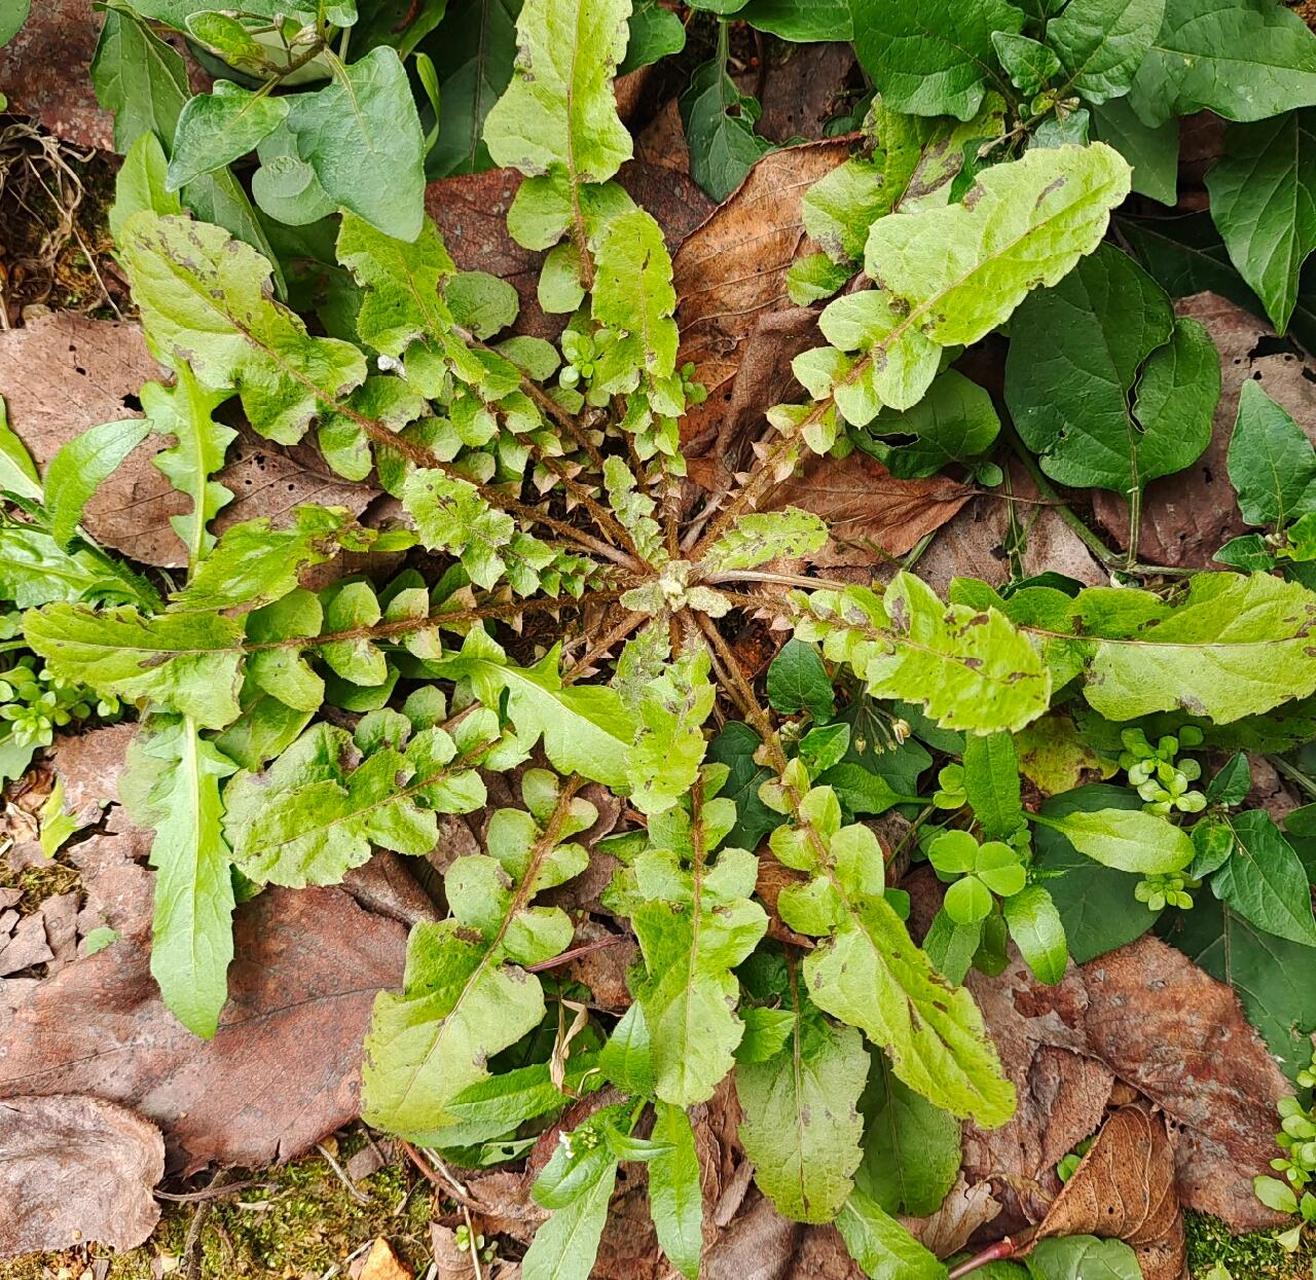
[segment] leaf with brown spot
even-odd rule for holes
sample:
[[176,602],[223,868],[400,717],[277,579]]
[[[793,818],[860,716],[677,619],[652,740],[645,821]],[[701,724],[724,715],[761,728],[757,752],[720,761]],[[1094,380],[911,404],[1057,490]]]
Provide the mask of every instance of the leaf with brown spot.
[[1109,1115],[1095,1142],[1051,1206],[1037,1233],[1037,1239],[1081,1234],[1123,1240],[1136,1250],[1145,1280],[1179,1280],[1185,1264],[1186,1248],[1176,1185],[1175,1163],[1163,1116],[1144,1103],[1119,1107]]
[[788,306],[785,274],[805,238],[800,203],[810,185],[848,157],[849,145],[842,140],[828,140],[771,152],[758,161],[738,190],[683,242],[674,259],[674,283],[679,301],[676,316],[682,335],[678,363],[695,362],[697,377],[715,397],[740,366],[745,344],[761,314]]
[[127,1109],[93,1096],[67,1095],[17,1096],[0,1101],[0,1258],[36,1251],[62,1250],[94,1241],[119,1249],[135,1248],[149,1237],[161,1214],[151,1192],[164,1173],[164,1144],[156,1128]]
[[972,496],[972,489],[943,476],[911,480],[895,478],[878,461],[856,450],[845,458],[809,457],[800,472],[775,488],[763,506],[769,510],[795,507],[821,515],[830,527],[828,543],[808,561],[819,568],[869,566],[910,551],[925,536],[948,522]]

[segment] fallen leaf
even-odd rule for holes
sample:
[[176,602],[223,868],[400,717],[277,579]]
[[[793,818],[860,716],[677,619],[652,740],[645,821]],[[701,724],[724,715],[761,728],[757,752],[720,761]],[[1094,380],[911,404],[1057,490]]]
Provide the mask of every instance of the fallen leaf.
[[436,1273],[435,1280],[473,1280],[475,1273],[470,1251],[458,1247],[455,1230],[437,1223],[430,1223],[430,1246]]
[[364,865],[349,870],[343,878],[343,886],[359,905],[370,912],[396,921],[408,927],[423,921],[435,921],[441,918],[441,913],[412,874],[409,865],[410,860],[386,850],[377,850]]
[[[1229,482],[1226,456],[1235,421],[1241,386],[1254,379],[1316,440],[1316,383],[1312,369],[1286,340],[1275,338],[1267,323],[1216,294],[1202,293],[1175,302],[1176,313],[1204,323],[1218,350],[1222,369],[1222,394],[1215,414],[1211,441],[1201,458],[1185,471],[1151,482],[1144,496],[1139,555],[1146,562],[1176,567],[1215,567],[1211,557],[1224,542],[1247,531]],[[1093,495],[1093,512],[1120,548],[1128,545],[1128,507],[1122,498],[1099,491]]]
[[1018,460],[1008,464],[1009,485],[973,496],[941,531],[918,562],[917,573],[942,595],[955,576],[973,576],[1000,587],[1013,577],[1009,549],[1015,546],[1020,559],[1019,576],[1027,577],[1049,571],[1063,574],[1090,586],[1108,582],[1109,577],[1076,533],[1054,507],[1039,502],[1040,495],[1030,476]]
[[128,746],[137,735],[138,725],[126,722],[115,725],[101,726],[82,733],[57,734],[47,754],[58,776],[64,781],[64,806],[81,828],[99,820],[105,807],[117,800],[118,779],[122,770]]
[[841,140],[828,140],[774,151],[760,159],[735,193],[683,241],[674,258],[674,281],[679,301],[676,316],[682,334],[678,362],[694,361],[697,377],[715,397],[740,366],[744,346],[761,314],[787,306],[785,273],[806,237],[801,218],[801,200],[810,185],[848,157],[849,145]]
[[8,941],[0,939],[0,976],[7,976],[51,960],[55,957],[48,944],[42,914],[37,912],[20,918]]
[[[778,143],[785,144],[802,139],[813,140],[821,138],[826,125],[835,116],[846,95],[845,83],[856,62],[852,44],[839,42],[795,44],[774,43],[770,48],[761,96],[762,113],[755,125],[755,132]],[[758,70],[738,79],[743,93],[757,91]]]
[[1035,1238],[1087,1235],[1123,1240],[1136,1250],[1145,1280],[1179,1280],[1185,1266],[1186,1246],[1176,1187],[1175,1159],[1163,1116],[1144,1103],[1118,1107],[1108,1117],[1094,1143],[1050,1207]]
[[[139,390],[144,382],[168,376],[147,352],[140,327],[63,312],[47,314],[28,326],[0,335],[0,392],[6,399],[9,422],[42,469],[64,443],[94,425],[140,414]],[[310,443],[283,449],[243,428],[228,452],[227,465],[215,478],[235,495],[211,526],[217,531],[258,516],[277,518],[306,502],[344,506],[358,515],[380,491],[335,477]],[[150,459],[169,444],[168,438],[151,436],[95,492],[82,521],[94,539],[142,563],[174,568],[186,563],[186,552],[168,519],[189,510],[191,500],[176,491]]]
[[811,456],[797,473],[772,490],[761,509],[770,510],[794,506],[823,516],[830,528],[827,545],[807,559],[809,563],[820,568],[871,566],[910,551],[921,538],[945,525],[968,501],[973,490],[944,476],[909,480],[893,477],[880,462],[857,450],[843,459]]
[[779,1215],[767,1199],[755,1190],[747,1196],[744,1208],[718,1236],[715,1242],[705,1250],[701,1265],[702,1280],[782,1280],[788,1274],[803,1228]]
[[682,441],[692,479],[711,493],[727,492],[737,471],[747,469],[751,461],[751,444],[763,434],[768,408],[798,396],[801,391],[791,369],[791,360],[803,351],[820,344],[816,313],[808,308],[794,307],[759,314],[745,342],[737,369],[702,405],[692,406],[681,421]]
[[147,1240],[161,1214],[151,1192],[164,1173],[164,1144],[156,1128],[127,1109],[93,1096],[14,1096],[0,1102],[0,1257],[69,1248],[95,1240],[120,1250],[134,1248]]
[[164,1131],[172,1168],[191,1172],[211,1162],[254,1167],[294,1157],[357,1115],[361,1043],[376,992],[401,984],[406,929],[395,922],[361,910],[343,888],[264,892],[238,909],[235,919],[235,959],[229,971],[230,998],[214,1040],[196,1039],[166,1010],[149,970],[151,875],[130,859],[149,843],[143,833],[119,832],[77,845],[90,899],[121,940],[94,955],[83,957],[34,988],[0,1033],[0,1094],[88,1092],[138,1109]]
[[[1267,1171],[1274,1152],[1275,1105],[1289,1087],[1260,1038],[1246,1020],[1234,991],[1197,968],[1181,953],[1154,937],[1147,936],[1078,968],[1072,966],[1061,983],[1050,987],[1035,981],[1017,956],[997,978],[971,972],[967,982],[1013,1079],[1032,1045],[1062,1050],[1094,1061],[1163,1109],[1175,1158],[1177,1191],[1182,1205],[1222,1217],[1236,1231],[1275,1226],[1281,1220],[1252,1195],[1252,1177]],[[991,1163],[1006,1183],[1036,1180],[1039,1160],[1054,1155],[1058,1142],[1041,1156],[1025,1150],[1022,1159],[1012,1159],[1009,1142],[993,1147],[991,1136],[968,1127],[965,1142],[975,1168]],[[1076,1104],[1073,1129],[1092,1100]]]
[[10,111],[36,117],[52,134],[78,145],[113,151],[113,116],[98,105],[88,72],[103,20],[89,0],[39,0],[14,38],[0,50],[0,83],[4,84]]
[[941,1258],[947,1257],[961,1249],[978,1230],[995,1219],[1000,1212],[1001,1205],[993,1196],[991,1182],[983,1180],[970,1186],[962,1173],[941,1205],[933,1214],[920,1218],[901,1217],[901,1221],[924,1247]]
[[356,1280],[411,1280],[414,1272],[399,1259],[388,1241],[382,1237],[377,1237],[373,1242]]

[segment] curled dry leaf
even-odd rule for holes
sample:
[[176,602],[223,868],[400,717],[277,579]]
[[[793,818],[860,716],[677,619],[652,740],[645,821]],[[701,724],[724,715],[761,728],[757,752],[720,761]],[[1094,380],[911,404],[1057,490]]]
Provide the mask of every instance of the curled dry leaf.
[[360,1269],[356,1274],[356,1280],[411,1280],[414,1271],[400,1260],[387,1239],[379,1237],[373,1241]]
[[157,1128],[126,1108],[96,1097],[60,1094],[44,1096],[15,1096],[0,1101],[0,1258],[41,1250],[61,1250],[95,1240],[121,1250],[136,1247],[148,1238],[161,1214],[151,1192],[164,1173],[164,1144]]
[[1050,1207],[1035,1238],[1086,1235],[1121,1239],[1134,1248],[1145,1280],[1179,1280],[1185,1267],[1186,1243],[1176,1188],[1175,1160],[1163,1117],[1144,1102],[1121,1106],[1111,1112],[1094,1143]]
[[[0,392],[5,396],[10,424],[43,469],[63,444],[94,425],[140,415],[139,389],[144,382],[168,377],[148,353],[141,330],[135,325],[87,318],[71,313],[50,313],[26,327],[0,335]],[[310,443],[283,449],[243,428],[228,450],[226,467],[214,477],[235,496],[211,525],[218,532],[239,521],[265,516],[277,520],[304,502],[345,507],[358,515],[380,491],[367,485],[349,483],[333,475]],[[168,438],[151,436],[99,487],[87,506],[83,524],[97,541],[143,563],[172,568],[186,563],[186,549],[168,521],[190,509],[190,499],[176,491],[152,462],[153,454],[168,446]]]
[[0,1030],[0,1094],[88,1092],[139,1109],[165,1132],[172,1167],[191,1172],[211,1162],[255,1167],[293,1157],[356,1116],[362,1038],[376,992],[401,982],[405,929],[400,924],[362,910],[345,890],[268,891],[240,907],[235,918],[236,958],[229,972],[230,1001],[215,1039],[204,1042],[191,1034],[166,1010],[148,967],[152,877],[132,859],[150,844],[145,833],[96,836],[77,847],[99,915],[122,934],[119,941],[37,985]]
[[[1214,416],[1212,439],[1203,455],[1188,469],[1149,483],[1145,492],[1139,550],[1140,558],[1150,563],[1197,568],[1214,567],[1211,557],[1224,542],[1247,531],[1229,482],[1226,458],[1243,384],[1254,379],[1313,436],[1316,419],[1316,384],[1309,375],[1314,371],[1285,340],[1275,338],[1267,323],[1218,295],[1204,292],[1176,302],[1176,313],[1202,322],[1218,349],[1222,368],[1222,394]],[[1093,513],[1118,545],[1127,547],[1128,513],[1125,501],[1112,493],[1096,492],[1093,496]]]
[[827,520],[830,538],[823,548],[808,559],[819,568],[866,567],[909,552],[921,538],[945,525],[968,501],[973,490],[944,476],[908,480],[894,477],[878,461],[856,450],[844,459],[810,456],[798,473],[774,488],[763,509],[779,509],[791,506],[814,512]]
[[787,306],[785,274],[805,238],[800,203],[809,186],[846,158],[849,144],[839,140],[828,140],[771,152],[758,161],[740,188],[683,242],[673,261],[674,282],[679,301],[676,316],[682,334],[678,362],[693,361],[697,379],[708,388],[711,400],[719,395],[740,366],[744,347],[760,315]]
[[933,1214],[919,1218],[901,1218],[903,1223],[925,1248],[941,1258],[947,1257],[963,1248],[973,1235],[998,1217],[1002,1204],[994,1197],[991,1182],[983,1180],[970,1185],[962,1173],[941,1205]]

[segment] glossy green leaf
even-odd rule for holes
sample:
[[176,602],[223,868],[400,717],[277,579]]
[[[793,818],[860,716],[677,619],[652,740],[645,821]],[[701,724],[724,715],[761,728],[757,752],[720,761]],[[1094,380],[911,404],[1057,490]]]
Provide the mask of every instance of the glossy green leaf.
[[1059,983],[1064,975],[1069,955],[1063,922],[1047,887],[1037,883],[1003,900],[1002,911],[1010,936],[1031,971],[1040,982],[1051,984]]
[[985,837],[990,840],[1005,840],[1015,833],[1024,820],[1020,791],[1020,778],[1014,741],[1008,733],[997,733],[983,736],[966,737],[963,759],[965,793]]
[[175,191],[204,174],[220,169],[251,151],[289,116],[289,98],[254,93],[222,78],[215,82],[212,92],[190,97],[180,114],[173,141],[167,177],[168,188]]
[[1297,517],[1316,508],[1316,453],[1309,438],[1284,408],[1273,401],[1259,383],[1248,379],[1241,389],[1238,411],[1227,457],[1230,480],[1237,494],[1241,512],[1248,524],[1281,528]]
[[127,419],[93,427],[64,444],[50,461],[44,477],[45,503],[51,517],[50,533],[62,547],[67,548],[76,531],[86,505],[98,487],[119,467],[150,432],[152,424],[146,419]]
[[1316,39],[1297,14],[1268,0],[1166,0],[1164,22],[1134,78],[1129,100],[1137,113],[1148,125],[1158,125],[1174,116],[1186,116],[1204,108],[1233,121],[1255,121],[1316,102]]
[[1047,24],[1046,41],[1055,50],[1066,73],[1065,85],[1097,105],[1126,94],[1162,26],[1166,10],[1166,0],[1070,0],[1057,18]]
[[0,397],[0,491],[6,491],[22,497],[40,501],[42,496],[41,484],[35,465],[25,446],[9,425],[4,400]]
[[657,1102],[652,1137],[655,1142],[666,1144],[671,1149],[648,1162],[648,1187],[650,1210],[659,1244],[665,1256],[681,1274],[694,1280],[698,1275],[703,1244],[702,1230],[703,1208],[699,1163],[691,1123],[685,1111],[668,1103]]
[[990,84],[1002,86],[992,45],[993,32],[1019,32],[1024,22],[1023,12],[1003,0],[988,0],[970,5],[947,0],[936,0],[914,7],[901,0],[853,0],[856,53],[887,103],[898,110],[921,115],[949,115],[965,121],[977,111]]
[[1316,948],[1316,921],[1313,917],[1310,885],[1306,870],[1294,849],[1266,812],[1254,809],[1226,820],[1236,839],[1229,858],[1210,879],[1212,892],[1243,918],[1271,935]]
[[876,1280],[945,1280],[949,1270],[936,1256],[916,1240],[907,1227],[884,1211],[880,1205],[857,1189],[850,1196],[840,1210],[835,1223],[850,1255],[859,1265],[865,1275]]
[[1109,809],[1093,811],[1077,810],[1056,815],[1042,814],[1034,815],[1035,822],[1058,832],[1080,853],[1113,869],[1147,875],[1167,873],[1185,868],[1193,860],[1194,848],[1187,832],[1161,817],[1138,810]]
[[1175,119],[1154,127],[1143,124],[1125,98],[1116,98],[1091,108],[1090,132],[1093,139],[1105,142],[1115,148],[1132,167],[1132,189],[1168,206],[1176,206],[1178,198],[1179,124]]

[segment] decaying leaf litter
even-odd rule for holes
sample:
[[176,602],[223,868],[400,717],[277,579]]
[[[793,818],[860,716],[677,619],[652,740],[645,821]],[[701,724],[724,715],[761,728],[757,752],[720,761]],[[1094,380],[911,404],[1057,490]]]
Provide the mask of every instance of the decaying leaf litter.
[[[1312,1005],[1309,569],[1316,476],[1310,391],[1306,107],[1316,96],[1316,37],[1269,0],[1238,0],[1194,26],[1195,0],[962,5],[929,28],[888,0],[743,6],[527,0],[518,27],[525,58],[550,56],[554,22],[577,17],[572,82],[513,71],[515,5],[319,5],[290,21],[126,2],[105,21],[75,3],[32,14],[0,52],[0,88],[45,130],[9,134],[29,173],[56,156],[55,237],[77,240],[94,298],[63,288],[58,253],[23,263],[0,342],[0,591],[7,742],[0,932],[0,1246],[5,1274],[651,1275],[1159,1277],[1303,1273]],[[1037,279],[1013,279],[988,213],[1035,245],[1052,218],[1071,220]],[[107,234],[71,146],[127,151]],[[350,176],[319,129],[364,101]],[[507,1025],[483,1028],[446,993],[452,964]],[[162,281],[182,267],[222,321],[198,326]],[[951,275],[927,242],[967,254],[968,277]],[[1222,1250],[1207,1222],[1264,1234]],[[1263,183],[1295,198],[1293,217],[1255,198]],[[1251,38],[1266,55],[1244,72],[1229,48]]]

